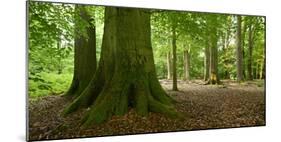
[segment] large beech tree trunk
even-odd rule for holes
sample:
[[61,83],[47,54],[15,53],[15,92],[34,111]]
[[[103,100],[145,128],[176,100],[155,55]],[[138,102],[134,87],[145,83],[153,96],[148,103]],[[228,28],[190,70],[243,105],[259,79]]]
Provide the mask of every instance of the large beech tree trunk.
[[239,82],[243,80],[243,54],[241,44],[241,16],[237,16],[237,24],[236,39],[236,57],[237,61],[236,65],[237,73],[237,81]]
[[65,109],[64,114],[68,114],[82,107],[89,107],[89,110],[82,120],[82,126],[86,127],[92,124],[99,124],[109,119],[113,115],[124,115],[131,106],[136,109],[137,114],[144,116],[147,116],[149,111],[161,113],[173,118],[180,116],[173,107],[174,100],[165,93],[157,78],[155,69],[151,44],[150,21],[150,15],[149,11],[139,9],[106,7],[105,12],[105,21],[102,45],[101,57],[97,71],[89,84],[79,96]]
[[85,7],[86,6],[79,6],[75,5],[75,11],[77,15],[81,17],[82,21],[83,20],[89,23],[89,27],[86,28],[87,33],[87,37],[84,36],[86,35],[82,35],[78,25],[79,23],[80,22],[76,19],[75,31],[74,52],[74,73],[72,83],[69,89],[66,93],[65,95],[68,96],[72,97],[76,97],[86,88],[95,72],[96,68],[96,40],[95,25],[92,24],[92,20],[94,20],[88,13]]
[[189,81],[190,79],[190,72],[189,74],[190,70],[190,57],[189,52],[190,51],[186,50],[184,52],[184,80]]

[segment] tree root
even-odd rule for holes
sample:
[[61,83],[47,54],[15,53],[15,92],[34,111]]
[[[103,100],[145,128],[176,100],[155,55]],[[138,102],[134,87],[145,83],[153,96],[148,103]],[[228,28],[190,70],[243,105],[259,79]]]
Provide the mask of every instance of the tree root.
[[[160,113],[165,115],[171,118],[182,118],[182,115],[177,112],[171,103],[171,101],[168,96],[164,91],[160,93],[157,90],[158,94],[156,99],[156,94],[152,95],[152,92],[156,92],[152,91],[148,80],[141,79],[133,82],[128,80],[122,80],[118,77],[119,78],[113,78],[111,83],[107,84],[99,95],[94,103],[90,108],[90,110],[85,116],[82,120],[82,127],[88,127],[94,124],[99,124],[111,118],[112,115],[124,115],[128,110],[129,105],[129,101],[133,101],[133,106],[136,110],[137,114],[143,116],[147,116],[149,111]],[[133,95],[132,98],[134,100],[129,100],[129,95]]]

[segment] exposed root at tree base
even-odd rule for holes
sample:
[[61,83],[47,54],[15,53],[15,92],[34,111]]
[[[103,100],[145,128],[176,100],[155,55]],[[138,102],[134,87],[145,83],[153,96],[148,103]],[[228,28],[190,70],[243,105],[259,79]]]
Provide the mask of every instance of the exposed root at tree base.
[[[84,117],[81,122],[82,122],[82,127],[89,127],[94,124],[99,124],[104,122],[111,118],[114,115],[123,115],[127,112],[129,107],[135,108],[137,113],[142,116],[147,116],[150,111],[160,113],[165,115],[171,118],[181,118],[183,115],[179,114],[173,106],[174,100],[165,93],[156,77],[152,79],[153,75],[149,75],[144,76],[140,75],[137,79],[133,80],[128,77],[121,78],[119,77],[125,74],[117,73],[113,77],[111,81],[107,82],[97,97],[94,101],[92,105],[88,105],[90,110]],[[77,98],[63,111],[63,115],[66,116],[79,108],[85,107],[85,104],[89,104],[85,101],[91,100],[91,95],[97,95],[95,94],[87,93],[83,93]]]

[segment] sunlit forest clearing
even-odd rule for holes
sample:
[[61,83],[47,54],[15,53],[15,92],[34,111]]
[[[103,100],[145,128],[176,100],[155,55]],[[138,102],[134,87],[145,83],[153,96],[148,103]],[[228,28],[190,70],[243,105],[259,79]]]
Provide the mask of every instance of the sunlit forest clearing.
[[265,125],[265,17],[259,16],[252,16],[163,10],[113,7],[35,2],[29,2],[28,10],[28,85],[29,119],[29,139],[34,140],[113,135],[202,129]]

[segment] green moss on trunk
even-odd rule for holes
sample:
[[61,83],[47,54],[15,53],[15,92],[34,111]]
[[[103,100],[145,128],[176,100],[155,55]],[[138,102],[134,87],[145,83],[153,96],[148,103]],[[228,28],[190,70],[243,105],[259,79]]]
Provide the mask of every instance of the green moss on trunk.
[[175,119],[180,116],[173,106],[174,100],[165,93],[156,76],[156,75],[150,38],[150,16],[148,12],[140,9],[122,8],[117,8],[107,7],[105,11],[105,26],[102,47],[101,60],[97,72],[94,77],[86,88],[75,101],[68,106],[65,110],[65,114],[68,114],[76,110],[82,106],[90,107],[90,109],[84,117],[82,121],[82,126],[87,127],[93,124],[98,124],[110,119],[112,115],[123,115],[127,112],[129,107],[135,108],[137,113],[142,116],[147,116],[149,111],[161,113]]
[[75,31],[74,52],[75,52],[74,59],[74,73],[72,83],[69,89],[65,94],[65,96],[74,97],[76,97],[80,95],[85,88],[86,88],[94,74],[96,69],[96,40],[95,25],[92,24],[92,20],[95,19],[89,15],[87,10],[84,6],[80,6],[76,5],[75,7],[75,11],[78,16],[80,16],[83,21],[87,22],[90,26],[84,30],[88,33],[85,35],[81,34],[82,31],[85,31],[77,24],[80,24],[79,20],[75,18]]

